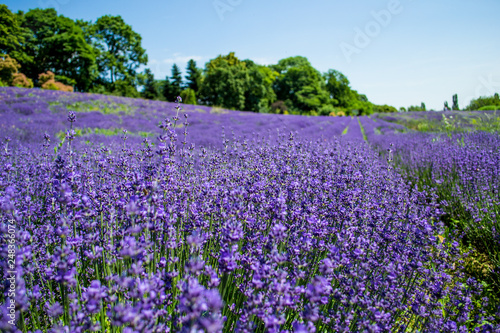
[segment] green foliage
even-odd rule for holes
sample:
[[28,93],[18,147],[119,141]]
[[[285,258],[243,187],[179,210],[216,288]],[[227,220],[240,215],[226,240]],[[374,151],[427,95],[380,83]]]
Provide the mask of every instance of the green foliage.
[[159,99],[160,95],[161,95],[160,91],[160,87],[158,81],[155,80],[153,74],[149,68],[146,68],[144,74],[146,78],[145,77],[144,88],[142,94],[143,97],[147,99]]
[[425,103],[422,102],[420,106],[409,106],[407,109],[408,112],[421,111],[426,111],[426,108]]
[[[65,108],[69,111],[69,110],[77,112],[92,112],[97,111],[105,115],[112,114],[119,115],[123,113],[129,115],[133,115],[135,111],[135,108],[129,105],[125,104],[120,104],[112,102],[94,101],[92,102],[84,102],[64,103]],[[61,103],[51,103],[51,106],[57,105]]]
[[206,64],[205,73],[200,89],[200,99],[204,105],[219,106],[230,109],[244,110],[245,106],[245,94],[248,83],[248,71],[246,67],[246,63],[241,61],[232,52],[225,56],[220,55]]
[[193,89],[187,88],[188,89],[184,89],[180,94],[180,96],[182,99],[183,104],[197,105],[195,104],[197,104],[195,91]]
[[323,104],[317,111],[317,113],[322,116],[326,116],[335,115],[337,110],[337,108],[330,104]]
[[171,81],[170,92],[172,98],[168,100],[174,101],[180,94],[182,90],[182,79],[181,72],[179,68],[176,64],[173,64],[172,69]]
[[280,60],[277,65],[270,66],[270,68],[276,71],[279,75],[275,81],[273,87],[278,100],[283,100],[289,105],[291,110],[301,113],[308,113],[312,110],[317,110],[323,105],[329,103],[329,96],[326,90],[322,75],[313,67],[305,57],[297,56]]
[[374,105],[374,112],[379,113],[394,113],[399,111],[395,108],[395,107],[387,105],[383,104],[385,105]]
[[270,68],[253,63],[251,60],[245,60],[246,66],[248,70],[248,81],[246,82],[245,97],[245,105],[244,110],[249,110],[257,112],[263,112],[269,110],[272,103],[276,101],[276,95],[273,89],[273,84],[278,74]]
[[19,70],[20,66],[15,59],[13,59],[8,55],[0,55],[0,82],[2,82],[6,86],[12,85],[13,75],[18,73],[18,68]]
[[459,110],[458,102],[458,98],[457,94],[454,94],[452,97],[452,110]]
[[496,93],[492,96],[483,96],[476,99],[471,100],[470,104],[464,109],[471,111],[474,110],[479,110],[484,107],[499,106],[500,106],[500,99],[498,93]]
[[191,89],[196,93],[198,93],[201,82],[202,76],[202,71],[201,69],[196,67],[196,62],[192,59],[191,58],[188,62],[186,70],[187,71],[187,75],[185,77],[187,81],[186,88],[190,88]]
[[97,19],[94,24],[80,24],[86,26],[87,40],[91,41],[94,51],[97,55],[96,59],[99,73],[98,83],[106,87],[108,91],[124,96],[135,97],[139,96],[136,87],[139,78],[137,71],[140,65],[146,65],[148,59],[146,53],[141,44],[142,38],[137,32],[133,31],[132,27],[124,22],[121,16],[114,16],[106,15]]
[[97,76],[96,58],[92,47],[86,41],[82,30],[73,20],[58,14],[52,7],[47,9],[33,9],[24,14],[19,12],[18,16],[23,28],[27,29],[29,33],[21,48],[25,55],[17,59],[27,76],[36,80],[39,73],[52,70],[56,75],[63,76],[76,82],[75,88],[80,91],[86,91]]
[[171,85],[169,77],[167,76],[164,81],[161,82],[161,93],[163,97],[166,101],[174,102],[176,97],[172,92],[172,85]]
[[15,50],[20,48],[24,42],[25,32],[21,26],[17,16],[9,10],[7,6],[3,4],[0,4],[0,54],[5,54],[10,53]]
[[324,78],[326,81],[326,88],[330,96],[333,105],[337,107],[346,108],[350,107],[351,104],[352,94],[349,80],[341,72],[331,69],[326,73],[324,74]]
[[482,107],[481,107],[477,110],[481,111],[496,110],[500,110],[500,105],[487,105]]
[[[108,136],[118,136],[123,134],[123,128],[92,128],[88,127],[86,128],[75,128],[74,130],[75,132],[74,137],[83,137],[87,135],[94,134]],[[136,132],[132,132],[128,131],[127,134],[131,136],[152,137],[156,134],[149,132],[142,131]],[[56,133],[56,137],[63,143],[66,138],[66,131],[60,131]]]

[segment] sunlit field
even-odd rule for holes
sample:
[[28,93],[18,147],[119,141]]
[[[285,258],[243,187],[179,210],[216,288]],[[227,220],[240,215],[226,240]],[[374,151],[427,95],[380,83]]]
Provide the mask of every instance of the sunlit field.
[[[351,117],[314,117],[230,111],[222,108],[90,94],[16,88],[0,88],[0,168],[1,276],[1,332],[9,332],[235,332],[494,332],[500,324],[500,229],[498,224],[500,213],[500,111],[415,112]],[[8,324],[14,317],[17,325]]]

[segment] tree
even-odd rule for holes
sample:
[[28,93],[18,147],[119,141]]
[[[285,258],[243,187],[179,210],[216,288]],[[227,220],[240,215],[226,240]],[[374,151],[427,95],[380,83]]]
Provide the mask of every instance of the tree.
[[337,107],[347,108],[351,102],[351,92],[350,83],[346,76],[340,72],[332,69],[331,69],[323,76],[326,82],[326,89],[328,92],[333,105]]
[[147,68],[144,73],[145,77],[144,88],[142,94],[143,97],[149,99],[158,99],[160,96],[160,88],[158,82],[154,79],[154,75],[153,74],[149,68]]
[[[139,77],[137,71],[140,65],[146,65],[148,59],[145,51],[141,45],[142,39],[140,35],[134,31],[131,26],[125,23],[121,16],[114,16],[106,15],[97,19],[95,23],[88,29],[88,34],[87,39],[90,40],[97,53],[97,63],[99,71],[99,84],[103,85],[110,91],[122,92],[136,94],[133,92],[138,82]],[[126,84],[131,85],[133,89],[123,89]],[[115,86],[118,81],[119,88]]]
[[446,102],[445,100],[444,105],[444,110],[450,110],[447,100]]
[[5,85],[11,86],[10,85],[12,84],[13,76],[14,74],[18,73],[19,68],[21,67],[15,59],[13,59],[8,55],[0,55],[0,82],[1,82]]
[[408,112],[417,111],[426,111],[425,107],[425,103],[422,102],[420,106],[409,106],[407,110]]
[[496,109],[496,106],[500,106],[500,99],[498,93],[496,93],[492,96],[482,96],[476,99],[472,99],[468,106],[464,109],[469,111],[483,109]]
[[196,95],[194,90],[190,88],[187,88],[182,91],[181,90],[180,96],[182,99],[183,104],[197,105]]
[[203,104],[210,105],[220,106],[231,109],[243,110],[245,107],[245,93],[248,86],[248,71],[246,67],[246,63],[235,57],[234,52],[230,52],[227,56],[220,55],[216,58],[211,60],[205,65],[204,78],[200,87],[200,100]]
[[25,76],[23,73],[15,73],[14,75],[13,73],[13,78],[11,84],[12,86],[24,88],[33,88],[33,81]]
[[284,102],[280,100],[277,101],[271,104],[271,112],[274,113],[284,114],[288,114],[288,109]]
[[18,60],[27,76],[36,80],[40,72],[52,71],[59,80],[74,83],[78,91],[86,91],[97,76],[96,60],[93,48],[86,41],[82,30],[73,20],[58,14],[52,7],[47,9],[33,9],[24,14],[20,11],[17,15],[22,28],[27,29],[29,33],[21,46],[23,54]]
[[21,67],[16,60],[12,58],[8,55],[0,55],[0,86],[13,86],[27,88],[33,88],[33,81],[27,77],[22,73],[18,72],[19,68]]
[[48,71],[45,73],[41,73],[38,77],[38,81],[42,89],[64,91],[71,92],[73,91],[73,87],[64,84],[55,80],[55,75],[52,71]]
[[248,75],[248,79],[245,90],[245,103],[244,110],[259,112],[269,112],[272,102],[276,101],[276,95],[273,89],[273,84],[278,74],[277,72],[268,67],[256,64],[250,60],[244,60]]
[[329,103],[329,97],[321,75],[309,62],[305,57],[297,56],[280,60],[277,64],[269,67],[276,71],[278,75],[273,85],[274,90],[278,100],[282,100],[291,107],[292,111],[306,114],[312,111],[317,110],[326,103]]
[[6,5],[0,3],[0,54],[9,54],[14,57],[19,56],[19,52],[16,54],[12,54],[12,52],[16,53],[15,51],[20,49],[24,43],[27,32],[26,29],[23,29],[19,20],[18,16],[11,12]]
[[459,110],[458,102],[458,98],[457,94],[454,94],[452,97],[452,110]]
[[191,89],[196,93],[199,91],[199,87],[201,83],[202,74],[202,70],[201,69],[196,67],[196,62],[192,59],[191,58],[188,62],[186,70],[187,71],[187,75],[185,77],[187,81],[186,86],[186,88],[190,88]]
[[176,95],[175,98],[173,93],[172,95],[172,88],[170,80],[168,76],[167,76],[163,82],[161,84],[161,93],[165,100],[168,101],[172,102],[175,101]]
[[173,64],[171,72],[172,74],[170,80],[171,78],[170,84],[171,82],[171,90],[172,100],[175,100],[180,94],[182,90],[182,79],[181,72],[179,68],[176,64]]

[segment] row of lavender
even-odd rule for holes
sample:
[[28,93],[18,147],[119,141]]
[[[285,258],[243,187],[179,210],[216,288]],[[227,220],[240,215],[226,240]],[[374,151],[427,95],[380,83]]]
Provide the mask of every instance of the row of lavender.
[[393,145],[396,163],[405,177],[421,188],[433,189],[439,197],[443,209],[446,214],[443,218],[449,230],[461,231],[462,247],[466,248],[470,246],[476,250],[478,259],[470,260],[472,266],[468,270],[482,279],[490,291],[489,296],[499,308],[493,310],[499,320],[500,315],[500,166],[500,136],[496,133],[474,132],[449,134],[435,133],[417,133],[402,135],[391,134],[382,136],[375,134],[376,123],[365,117],[361,121],[368,137],[369,142],[380,148],[385,149]]
[[[97,129],[116,130],[121,135],[122,130],[127,130],[129,142],[140,143],[145,139],[138,134],[142,132],[155,139],[161,132],[157,124],[167,116],[174,116],[176,112],[174,103],[91,94],[58,92],[35,89],[11,88],[0,88],[0,113],[2,120],[0,127],[3,136],[8,136],[17,142],[36,143],[47,133],[53,138],[59,133],[64,133],[67,129],[63,115],[70,110],[77,111],[79,115],[79,122],[75,127],[76,133],[82,132],[88,134],[80,140],[87,141],[103,140],[107,143],[120,143],[120,135],[110,136],[105,138],[100,135],[93,135],[84,129]],[[198,147],[222,147],[222,132],[227,138],[237,137],[251,139],[255,137],[277,138],[280,130],[292,131],[314,140],[329,140],[336,135],[340,135],[351,118],[284,116],[273,114],[255,114],[247,112],[231,111],[204,106],[184,105],[182,111],[189,115],[190,141]],[[183,134],[182,123],[176,130],[179,135]],[[109,112],[103,112],[102,108],[110,108]],[[79,102],[85,106],[77,109]],[[99,111],[92,111],[95,107],[100,107]]]
[[[347,124],[311,127],[311,133],[277,135],[268,140],[259,131],[250,139],[221,140],[222,150],[198,149],[191,145],[191,134],[178,141],[176,129],[180,119],[162,121],[162,133],[154,147],[146,141],[142,147],[126,141],[118,148],[111,142],[98,148],[78,145],[70,129],[62,156],[54,157],[48,135],[44,146],[16,144],[14,150],[5,145],[1,158],[0,199],[2,221],[15,221],[15,249],[4,243],[0,257],[3,278],[15,270],[15,308],[16,328],[21,331],[81,332],[86,331],[145,332],[205,330],[210,332],[225,331],[374,331],[456,331],[481,327],[488,329],[480,304],[472,302],[480,286],[460,273],[457,243],[436,240],[435,235],[443,233],[437,220],[441,213],[427,196],[410,187],[363,142],[357,119],[343,118],[350,122],[347,133],[341,139],[332,135],[341,133]],[[2,292],[2,331],[17,331],[9,322],[8,294],[5,288]],[[78,127],[82,113],[69,116],[72,129]],[[14,256],[15,268],[8,267],[8,256]],[[12,235],[4,222],[1,234]],[[194,129],[184,120],[182,131]],[[218,137],[222,134],[211,128],[210,134]]]

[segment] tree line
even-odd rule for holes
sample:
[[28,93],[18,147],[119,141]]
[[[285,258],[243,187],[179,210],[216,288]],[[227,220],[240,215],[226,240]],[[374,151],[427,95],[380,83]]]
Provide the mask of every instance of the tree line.
[[171,75],[161,80],[156,80],[150,68],[140,71],[148,62],[146,51],[141,44],[141,36],[119,16],[105,15],[94,21],[75,20],[59,15],[53,8],[11,12],[6,5],[0,5],[0,84],[61,90],[69,90],[171,101],[180,95],[186,103],[207,105],[248,111],[316,115],[345,115],[368,114],[375,112],[396,112],[395,108],[385,105],[380,106],[369,102],[366,96],[352,89],[348,80],[343,74],[335,70],[322,73],[315,69],[305,57],[297,56],[280,60],[277,64],[265,66],[257,64],[248,59],[244,60],[238,59],[234,53],[219,56],[205,64],[205,69],[199,68],[194,60],[189,60],[184,79],[178,66],[174,63]]
[[0,84],[48,89],[87,92],[170,101],[174,101],[180,95],[187,104],[199,104],[247,111],[310,115],[365,115],[377,112],[398,112],[396,108],[386,105],[377,105],[369,101],[366,96],[352,89],[346,76],[333,68],[322,74],[310,64],[307,58],[300,56],[291,57],[280,60],[275,64],[264,66],[247,59],[238,59],[233,52],[210,60],[200,69],[194,60],[188,61],[185,77],[176,63],[172,66],[171,75],[157,81],[149,68],[139,70],[149,63],[146,51],[142,46],[142,37],[119,16],[105,15],[94,21],[75,20],[59,15],[53,8],[11,12],[6,5],[0,5]]

